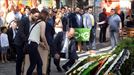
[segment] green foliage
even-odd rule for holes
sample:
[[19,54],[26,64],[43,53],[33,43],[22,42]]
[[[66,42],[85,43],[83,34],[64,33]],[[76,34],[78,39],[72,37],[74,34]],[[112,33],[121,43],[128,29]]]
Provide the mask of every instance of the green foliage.
[[134,48],[134,38],[128,38],[121,40],[118,44],[114,52],[112,53],[115,54],[119,54],[121,51],[122,50],[125,48],[129,49],[129,50]]
[[90,74],[91,70],[93,70],[98,64],[99,66],[99,62],[97,61],[92,64],[88,66],[89,67],[85,69],[80,75],[92,75]]
[[88,0],[83,1],[85,0],[77,0],[77,7],[81,8],[85,8],[83,7],[88,5]]
[[127,59],[123,65],[122,64],[121,71],[122,75],[130,75],[132,71],[133,68],[134,70],[134,38],[127,38],[122,40],[121,40],[117,46],[114,52],[113,53],[118,55],[121,51],[122,50],[125,48],[129,50],[130,51],[130,55],[129,59]]

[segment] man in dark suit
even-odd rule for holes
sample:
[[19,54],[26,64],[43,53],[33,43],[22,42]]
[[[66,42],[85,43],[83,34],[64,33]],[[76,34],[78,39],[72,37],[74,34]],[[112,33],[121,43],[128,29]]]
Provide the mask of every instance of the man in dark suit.
[[[71,12],[68,17],[69,19],[69,27],[76,28],[82,28],[83,26],[82,19],[82,15],[80,13],[80,8],[76,7],[74,11],[75,12]],[[81,42],[77,42],[77,48],[80,53],[82,51]]]
[[76,9],[75,7],[75,14],[76,24],[76,28],[82,28],[83,26],[82,20],[82,16],[80,12],[81,10],[81,9],[77,7]]
[[75,8],[75,11],[70,13],[69,14],[68,16],[69,20],[69,24],[70,26],[68,27],[78,28],[82,28],[83,26],[82,19],[82,15],[80,13],[80,8],[76,7],[78,8]]
[[28,18],[29,17],[23,17],[25,18],[22,18],[20,22],[20,26],[18,27],[18,31],[14,40],[15,47],[17,52],[16,65],[16,75],[21,75],[21,71],[22,63],[24,58],[24,54],[23,51],[24,45],[27,39],[26,40],[27,35],[28,37],[29,29],[30,24],[29,26],[30,22]]
[[69,22],[68,13],[64,12],[67,10],[63,7],[62,6],[61,11],[63,15],[62,18],[61,17],[63,27],[63,31],[67,31],[67,30],[69,27]]
[[31,8],[29,6],[25,6],[24,11],[24,15],[23,13],[22,18],[27,17],[31,14],[30,13]]
[[24,45],[27,39],[26,38],[28,35],[29,31],[29,28],[30,24],[29,26],[30,22],[28,18],[29,17],[23,17],[25,18],[22,18],[20,22],[20,26],[18,27],[18,31],[14,40],[15,47],[17,52],[16,66],[16,75],[20,75],[21,74],[21,70],[23,59],[24,59],[24,55],[23,51]]
[[49,15],[49,16],[46,22],[45,34],[47,42],[49,46],[50,50],[48,62],[47,73],[47,75],[50,75],[51,67],[51,61],[52,53],[54,49],[53,48],[53,43],[55,31],[54,28],[54,22],[52,14],[47,12],[47,10],[45,14],[48,15]]
[[30,25],[34,24],[36,20],[34,19],[37,17],[36,14],[38,11],[37,10],[33,8],[32,10],[31,8],[31,12],[29,16],[27,17],[23,17],[20,22],[20,24],[18,28],[18,31],[15,37],[14,42],[17,53],[16,68],[16,75],[21,75],[22,62],[23,62],[24,57],[24,53],[23,49],[25,44],[28,40],[28,38],[27,38],[29,34],[29,31]]
[[9,28],[8,28],[7,32],[9,43],[10,51],[9,49],[10,53],[9,51],[10,55],[10,60],[11,60],[15,61],[16,59],[16,52],[14,44],[14,40],[17,32],[18,22],[20,21],[15,20],[11,21],[11,23],[9,24]]
[[69,60],[69,61],[65,63],[62,67],[66,72],[70,66],[71,67],[75,62],[78,58],[76,51],[76,42],[74,38],[74,32],[75,32],[74,28],[68,28],[70,29],[66,32],[59,32],[55,38],[54,41],[54,50],[55,48],[54,53],[54,63],[56,66],[58,71],[61,72],[62,70],[60,67],[60,59],[61,57],[66,58],[70,59]]

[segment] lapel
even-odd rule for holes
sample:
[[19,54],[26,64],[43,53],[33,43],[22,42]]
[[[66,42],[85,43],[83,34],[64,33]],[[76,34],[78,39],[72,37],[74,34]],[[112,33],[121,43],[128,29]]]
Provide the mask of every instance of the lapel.
[[61,45],[63,48],[65,40],[66,36],[66,32],[63,32],[61,41]]
[[11,28],[9,28],[9,33],[10,37],[14,38],[13,37],[13,29]]

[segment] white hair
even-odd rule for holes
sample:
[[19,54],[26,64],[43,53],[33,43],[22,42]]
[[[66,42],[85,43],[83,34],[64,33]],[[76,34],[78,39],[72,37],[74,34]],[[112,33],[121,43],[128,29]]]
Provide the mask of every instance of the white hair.
[[42,4],[40,4],[39,6],[38,4],[38,9],[41,13],[42,9],[43,9],[46,7]]

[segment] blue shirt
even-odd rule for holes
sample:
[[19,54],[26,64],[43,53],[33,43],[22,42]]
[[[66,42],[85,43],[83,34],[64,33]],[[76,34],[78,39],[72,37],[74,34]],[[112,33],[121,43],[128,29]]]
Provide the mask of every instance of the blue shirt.
[[119,24],[121,21],[120,17],[116,14],[115,14],[111,16],[110,16],[108,20],[108,24],[109,24],[111,32],[112,31],[118,31],[119,29]]

